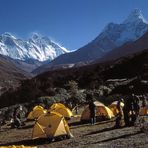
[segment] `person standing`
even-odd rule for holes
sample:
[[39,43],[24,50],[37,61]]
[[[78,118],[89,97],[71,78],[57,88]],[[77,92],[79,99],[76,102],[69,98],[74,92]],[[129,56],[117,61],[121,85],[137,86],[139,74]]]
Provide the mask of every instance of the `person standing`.
[[139,114],[140,107],[139,104],[139,98],[133,93],[131,98],[132,100],[132,105],[131,103],[132,107],[131,112],[132,112],[131,117],[131,125],[135,125],[134,124]]
[[117,128],[121,127],[122,123],[121,121],[122,121],[123,114],[123,110],[121,102],[122,103],[123,103],[123,99],[120,99],[117,103],[118,115],[117,113],[116,121],[115,128]]
[[22,125],[26,125],[25,124],[22,120],[22,117],[23,109],[21,105],[18,106],[18,107],[14,109],[13,116],[12,128],[13,127],[14,127],[18,128],[22,126]]
[[89,101],[89,104],[90,116],[91,123],[92,125],[96,123],[96,107],[93,100],[92,95]]
[[128,97],[124,99],[124,105],[123,110],[124,118],[125,126],[130,126],[129,111],[130,113],[131,107],[131,99]]

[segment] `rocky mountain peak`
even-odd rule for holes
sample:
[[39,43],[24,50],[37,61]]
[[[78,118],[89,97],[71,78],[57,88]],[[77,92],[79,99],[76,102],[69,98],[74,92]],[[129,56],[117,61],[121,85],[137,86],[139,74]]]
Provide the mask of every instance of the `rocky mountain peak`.
[[148,24],[148,20],[147,22],[143,15],[141,10],[137,9],[134,9],[124,21],[123,24],[133,23],[138,22],[142,22]]

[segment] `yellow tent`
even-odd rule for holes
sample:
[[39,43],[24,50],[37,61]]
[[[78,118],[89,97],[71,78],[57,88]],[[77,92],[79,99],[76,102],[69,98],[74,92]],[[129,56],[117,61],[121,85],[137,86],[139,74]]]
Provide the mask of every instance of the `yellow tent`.
[[0,148],[37,148],[36,146],[32,146],[34,147],[30,146],[23,146],[25,145],[17,146],[13,145],[11,146],[0,146]]
[[[112,104],[108,106],[115,116],[119,113],[118,108],[117,110],[117,105],[118,101],[115,101],[111,103]],[[123,108],[124,107],[124,103],[122,101],[121,103],[121,107]]]
[[93,103],[97,106],[105,106],[102,102],[96,101]]
[[144,116],[144,115],[148,115],[148,105],[140,109],[139,114],[139,115]]
[[[108,119],[112,119],[110,118],[114,117],[113,112],[106,106],[102,103],[98,101],[95,101],[94,103],[96,106],[96,118],[100,118],[100,119],[102,118],[105,119],[103,118]],[[86,107],[82,113],[81,118],[81,120],[90,120],[90,113],[89,106],[86,106]]]
[[52,105],[49,109],[49,111],[53,111],[59,113],[65,117],[67,119],[71,119],[69,118],[73,117],[73,114],[71,110],[64,105],[60,103],[56,103]]
[[42,106],[35,106],[31,112],[29,114],[27,118],[27,119],[31,120],[36,119],[41,115],[47,113],[47,109],[46,111]]
[[55,103],[49,108],[51,109],[60,108],[64,107],[63,108],[67,107],[63,104],[61,103]]
[[71,135],[68,124],[67,123],[62,115],[56,112],[49,112],[46,114],[44,114],[39,117],[35,124],[33,129],[32,136],[33,139],[42,138],[52,138],[65,135],[70,136],[71,136]]

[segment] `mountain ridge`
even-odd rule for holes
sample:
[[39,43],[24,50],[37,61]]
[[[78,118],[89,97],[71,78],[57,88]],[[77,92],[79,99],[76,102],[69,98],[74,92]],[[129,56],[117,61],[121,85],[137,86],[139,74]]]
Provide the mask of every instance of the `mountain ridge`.
[[107,53],[106,55],[99,59],[94,62],[104,62],[112,60],[115,60],[119,58],[128,56],[140,52],[145,49],[148,49],[148,33],[147,31],[144,35],[137,40],[133,42],[130,42],[126,43],[123,45]]
[[[107,25],[105,27],[101,33],[93,40],[86,45],[77,50],[73,52],[64,54],[60,56],[53,60],[54,61],[49,62],[33,71],[33,73],[38,74],[48,70],[52,67],[59,65],[70,64],[75,64],[81,62],[91,62],[96,60],[100,58],[112,50],[119,47],[125,43],[134,41],[141,37],[142,35],[148,31],[148,24],[145,20],[143,16],[141,11],[137,9],[134,9],[124,21],[120,24],[110,23]],[[133,17],[133,19],[130,18]]]
[[46,36],[42,36],[36,33],[33,33],[32,37],[27,40],[17,38],[13,35],[10,33],[6,32],[0,36],[0,54],[11,57],[11,58],[24,61],[27,61],[28,59],[37,60],[41,62],[48,60],[52,60],[58,56],[67,52],[68,52],[68,50],[57,43],[51,40],[47,37]]
[[[15,103],[9,100],[11,99],[17,103],[31,102],[32,100],[36,100],[37,97],[52,95],[57,93],[55,88],[63,88],[65,84],[72,80],[77,82],[79,84],[79,88],[84,89],[97,88],[101,85],[110,86],[107,84],[109,79],[110,80],[120,80],[122,79],[127,80],[127,85],[123,84],[122,85],[127,88],[122,89],[123,94],[124,93],[129,93],[129,86],[133,85],[137,92],[142,91],[143,91],[143,88],[139,84],[140,82],[138,84],[133,81],[134,80],[140,81],[138,79],[145,80],[147,84],[148,82],[148,49],[145,50],[141,52],[136,55],[110,62],[102,63],[96,63],[91,65],[87,65],[80,68],[76,67],[75,68],[59,70],[49,71],[41,74],[35,77],[30,80],[25,81],[19,89],[13,92],[7,92],[6,96],[4,96],[4,95],[0,97],[0,102],[2,102],[4,98],[5,99],[6,99],[5,103],[1,105],[0,106],[1,107],[12,105]],[[118,86],[112,87],[113,85],[109,87],[113,88],[112,92],[117,91],[118,91]],[[15,95],[16,96],[12,97],[14,93]],[[147,93],[148,89],[146,89]],[[24,95],[21,94],[26,94]]]

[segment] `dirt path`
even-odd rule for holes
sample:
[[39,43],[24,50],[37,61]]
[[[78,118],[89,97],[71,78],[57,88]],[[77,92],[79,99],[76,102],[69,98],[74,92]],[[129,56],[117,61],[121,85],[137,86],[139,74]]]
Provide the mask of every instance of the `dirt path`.
[[118,129],[113,129],[114,122],[104,122],[98,123],[95,125],[83,124],[71,125],[71,132],[73,133],[74,137],[73,139],[69,139],[61,141],[57,141],[49,143],[47,140],[41,141],[32,141],[31,138],[32,126],[30,126],[34,123],[30,122],[28,122],[26,127],[23,128],[25,129],[9,129],[5,127],[4,126],[2,130],[0,133],[0,145],[22,145],[20,144],[29,145],[34,145],[38,146],[38,148],[73,148],[71,147],[80,148],[91,148],[89,147],[98,148],[98,147],[105,148],[124,148],[128,147],[132,148],[148,148],[148,137],[145,133],[141,132],[139,128],[131,127],[126,127]]

